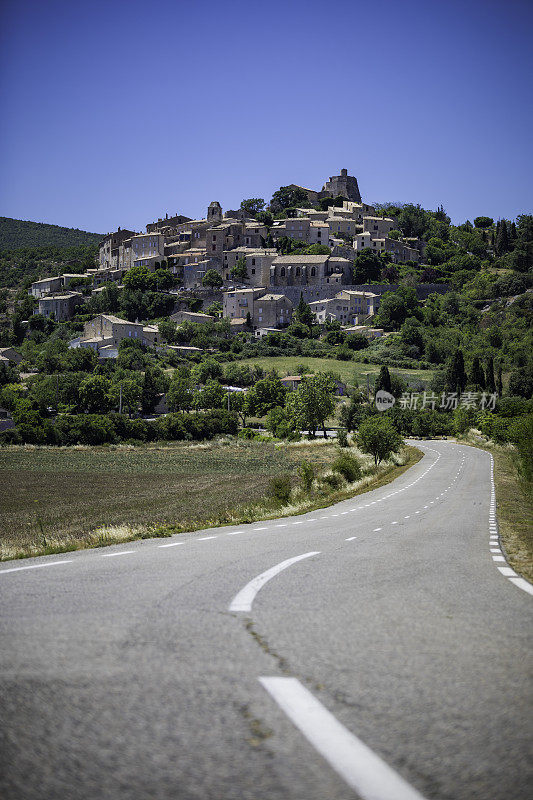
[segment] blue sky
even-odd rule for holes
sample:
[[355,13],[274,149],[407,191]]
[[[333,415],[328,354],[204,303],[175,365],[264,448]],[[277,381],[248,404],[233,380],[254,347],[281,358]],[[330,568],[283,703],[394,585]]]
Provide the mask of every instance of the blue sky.
[[47,0],[4,0],[0,28],[1,174],[0,215],[50,222],[104,233],[119,226],[138,229],[167,212],[202,217],[210,200],[219,200],[224,209],[237,207],[243,197],[269,197],[278,186],[293,182],[315,188],[344,167],[357,177],[364,200],[418,202],[431,209],[442,203],[456,223],[480,214],[510,218],[533,211],[533,53],[530,37],[533,26],[533,4],[529,0],[437,1],[341,0],[330,4],[313,0],[196,2],[163,0],[118,2]]

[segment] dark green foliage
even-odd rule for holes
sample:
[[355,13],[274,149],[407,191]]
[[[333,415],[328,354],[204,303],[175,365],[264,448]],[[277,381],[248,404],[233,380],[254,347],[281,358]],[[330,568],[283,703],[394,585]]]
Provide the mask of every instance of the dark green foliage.
[[381,273],[383,266],[383,260],[369,248],[364,248],[356,257],[354,261],[353,278],[355,284],[362,284],[369,283],[373,281],[379,281],[381,277]]
[[487,361],[485,380],[487,390],[492,393],[496,391],[496,386],[495,382],[494,369],[493,357],[490,356]]
[[278,213],[289,208],[293,208],[298,206],[303,207],[307,207],[310,205],[307,194],[304,190],[297,187],[283,186],[273,194],[269,208],[272,213]]
[[248,275],[245,257],[240,257],[237,261],[235,265],[230,271],[233,280],[240,282],[248,278]]
[[342,475],[348,483],[352,483],[360,478],[362,473],[360,462],[356,457],[347,452],[344,452],[339,454],[332,464],[332,470]]
[[381,416],[373,416],[361,424],[358,431],[357,439],[360,449],[364,452],[371,454],[374,458],[376,466],[383,460],[387,460],[394,453],[399,451],[403,443],[401,436],[388,418]]
[[475,387],[479,389],[484,389],[486,384],[485,381],[485,375],[482,367],[480,361],[479,357],[475,356],[473,360],[469,379],[469,383]]
[[11,250],[29,248],[54,247],[58,248],[77,247],[89,245],[97,245],[103,238],[102,234],[88,232],[73,228],[68,228],[50,224],[26,221],[4,217],[0,217],[0,250]]
[[493,224],[493,219],[489,217],[485,216],[479,216],[474,219],[474,227],[481,229],[485,229],[490,228]]
[[214,269],[210,269],[205,274],[202,279],[202,285],[207,287],[214,288],[220,288],[223,284],[223,280],[220,274]]
[[466,386],[467,378],[464,362],[464,357],[461,349],[457,349],[454,354],[448,367],[446,376],[447,384],[450,390],[456,392],[462,392]]
[[246,199],[241,202],[240,209],[244,211],[251,216],[256,218],[259,213],[263,212],[265,205],[265,200],[262,198],[249,198],[251,199]]
[[314,317],[309,305],[305,301],[303,297],[303,293],[300,293],[300,299],[297,307],[294,313],[294,317],[296,321],[310,328],[314,323]]
[[380,368],[380,372],[375,384],[375,392],[382,390],[386,391],[390,393],[392,388],[390,374],[387,366],[383,366]]

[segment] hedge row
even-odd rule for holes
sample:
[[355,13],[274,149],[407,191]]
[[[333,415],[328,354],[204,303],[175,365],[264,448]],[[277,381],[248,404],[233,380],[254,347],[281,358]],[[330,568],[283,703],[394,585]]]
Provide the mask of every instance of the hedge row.
[[39,425],[20,424],[16,428],[0,433],[0,444],[20,444],[24,443],[56,445],[74,445],[78,444],[95,445],[132,441],[181,440],[185,441],[208,440],[219,434],[236,434],[238,430],[238,419],[236,413],[220,410],[191,415],[179,413],[173,413],[154,421],[131,419],[119,414],[97,415],[90,414],[64,415],[57,417],[54,423],[44,421]]

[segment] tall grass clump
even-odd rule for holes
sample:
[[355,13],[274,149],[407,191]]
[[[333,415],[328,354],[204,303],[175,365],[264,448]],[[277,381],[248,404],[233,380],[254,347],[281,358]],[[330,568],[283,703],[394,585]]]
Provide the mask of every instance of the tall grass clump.
[[269,486],[269,495],[278,505],[284,505],[288,503],[290,499],[292,489],[290,476],[286,474],[282,474],[271,479]]

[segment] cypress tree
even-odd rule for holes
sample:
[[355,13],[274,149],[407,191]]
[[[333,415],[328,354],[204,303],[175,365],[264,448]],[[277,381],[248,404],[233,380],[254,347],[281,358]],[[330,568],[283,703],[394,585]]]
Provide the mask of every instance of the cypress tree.
[[496,381],[496,390],[498,394],[499,397],[501,397],[503,392],[502,369],[501,363],[498,365]]
[[473,359],[471,370],[469,382],[475,386],[481,389],[485,389],[485,375],[478,356]]
[[447,384],[452,391],[462,392],[466,386],[467,380],[464,364],[464,357],[461,349],[457,349],[454,354],[449,367],[447,377]]
[[509,241],[506,220],[501,220],[497,234],[496,239],[496,252],[498,256],[505,254],[509,248]]
[[301,291],[300,295],[300,299],[295,313],[295,317],[297,321],[306,325],[310,327],[314,324],[314,317],[309,305],[305,301],[303,297],[303,293]]
[[382,390],[386,391],[390,393],[392,388],[391,379],[389,371],[387,366],[382,366],[378,377],[375,384],[375,392]]
[[490,357],[487,362],[486,373],[486,389],[491,392],[495,392],[496,390],[494,371],[493,357]]

